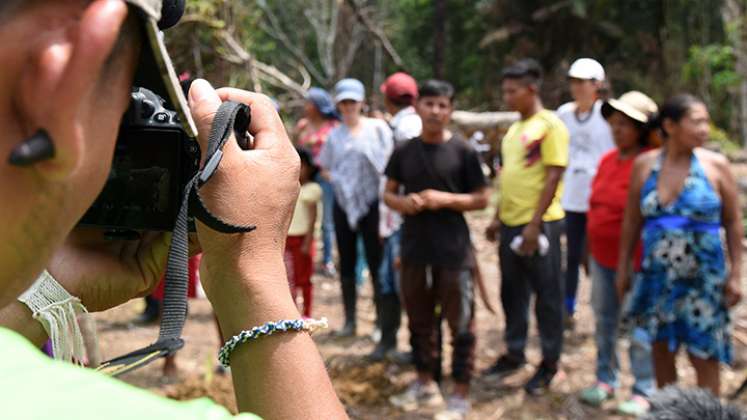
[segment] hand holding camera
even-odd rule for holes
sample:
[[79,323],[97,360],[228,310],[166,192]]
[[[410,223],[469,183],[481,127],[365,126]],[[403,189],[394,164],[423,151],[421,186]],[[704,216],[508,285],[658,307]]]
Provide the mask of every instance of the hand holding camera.
[[224,145],[222,163],[209,182],[200,189],[200,195],[206,207],[221,219],[235,223],[256,225],[257,229],[251,233],[229,235],[217,232],[198,222],[197,231],[204,254],[202,262],[203,286],[215,308],[226,334],[269,319],[297,316],[297,311],[292,303],[285,278],[276,274],[284,270],[282,255],[286,236],[298,191],[299,158],[271,101],[266,96],[235,89],[214,90],[208,82],[199,79],[192,84],[189,96],[190,108],[198,128],[200,147],[205,149],[216,111],[224,101],[233,101],[249,105],[252,113],[249,131],[254,139],[252,150],[242,150],[233,138]]

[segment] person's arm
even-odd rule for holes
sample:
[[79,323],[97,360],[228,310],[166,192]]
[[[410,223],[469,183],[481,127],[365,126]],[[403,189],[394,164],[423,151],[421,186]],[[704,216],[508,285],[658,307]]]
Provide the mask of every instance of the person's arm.
[[418,194],[409,194],[405,196],[399,194],[400,183],[392,179],[387,179],[387,181],[384,193],[384,201],[387,206],[405,215],[413,215],[418,213],[422,210],[424,203]]
[[737,304],[742,298],[741,275],[743,246],[742,248],[743,228],[736,182],[726,159],[722,158],[716,160],[716,167],[718,171],[722,202],[722,223],[725,229],[727,246],[730,263],[730,273],[726,283],[724,292],[727,307],[731,307]]
[[331,170],[334,151],[334,142],[331,131],[327,137],[326,141],[322,147],[318,158],[318,162],[320,166],[320,173],[323,179],[327,181],[331,181]]
[[547,166],[546,171],[545,184],[531,220],[525,227],[522,232],[523,240],[520,251],[524,255],[532,255],[538,248],[538,241],[544,215],[554,199],[559,183],[562,178],[565,168],[560,166]]
[[[199,80],[192,85],[189,97],[191,110],[198,124],[199,140],[204,148],[211,129],[212,117],[223,101],[231,100],[251,105],[252,117],[249,130],[255,140],[253,150],[241,150],[235,141],[228,141],[224,148],[224,157],[218,170],[199,192],[207,208],[217,210],[218,216],[227,221],[250,223],[258,226],[257,231],[241,234],[221,234],[198,222],[197,231],[203,251],[201,278],[205,291],[212,304],[224,336],[229,337],[267,322],[288,319],[299,319],[300,315],[290,295],[283,257],[285,241],[299,187],[299,158],[271,101],[265,96],[234,89],[222,89],[217,92],[205,81]],[[230,362],[239,411],[249,411],[265,418],[319,418],[329,419],[348,418],[335,393],[318,350],[309,334],[290,332],[265,337],[239,345],[231,355]],[[243,174],[250,174],[253,182],[248,182]]]
[[649,168],[649,159],[647,155],[642,155],[636,159],[633,165],[626,206],[622,225],[617,268],[616,273],[615,285],[619,299],[622,299],[629,289],[632,275],[631,270],[635,248],[640,239],[643,222],[643,217],[640,208],[640,194],[644,179],[648,176]]
[[436,210],[444,208],[460,212],[464,212],[483,209],[487,206],[489,198],[489,189],[485,186],[471,193],[453,193],[430,189],[418,193],[423,200],[425,207],[431,210]]
[[487,227],[485,231],[486,239],[491,242],[497,241],[501,225],[500,216],[500,205],[497,205],[491,223]]

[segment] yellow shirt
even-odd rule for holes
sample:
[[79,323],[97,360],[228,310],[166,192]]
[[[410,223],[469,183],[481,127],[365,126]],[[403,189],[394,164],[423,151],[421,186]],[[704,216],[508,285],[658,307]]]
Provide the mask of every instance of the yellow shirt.
[[311,215],[308,208],[309,204],[318,204],[321,199],[322,193],[321,187],[316,182],[307,182],[301,186],[299,196],[297,200],[288,236],[302,236],[307,234],[312,224],[316,221],[311,219]]
[[[529,223],[533,216],[545,185],[547,166],[567,166],[568,160],[569,134],[561,120],[552,112],[544,110],[525,120],[518,121],[511,126],[501,144],[502,164],[500,179],[501,200],[500,207],[500,218],[502,223],[509,226],[517,226]],[[561,206],[562,184],[559,184],[555,197],[543,217],[546,222],[556,221],[564,218],[564,212]]]

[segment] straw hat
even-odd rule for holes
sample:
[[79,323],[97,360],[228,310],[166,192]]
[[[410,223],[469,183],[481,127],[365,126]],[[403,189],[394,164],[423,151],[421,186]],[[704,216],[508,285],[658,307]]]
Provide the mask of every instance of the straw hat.
[[601,112],[606,120],[614,111],[618,111],[632,119],[641,123],[647,123],[652,116],[658,111],[658,107],[654,101],[646,95],[638,91],[631,91],[624,94],[617,99],[608,99],[602,106]]

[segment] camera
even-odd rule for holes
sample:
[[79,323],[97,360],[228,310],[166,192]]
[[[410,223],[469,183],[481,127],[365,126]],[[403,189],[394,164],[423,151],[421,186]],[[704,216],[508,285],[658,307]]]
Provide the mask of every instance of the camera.
[[200,151],[197,141],[186,134],[176,111],[167,109],[165,100],[152,91],[141,87],[134,87],[131,93],[131,103],[121,123],[110,173],[104,189],[79,223],[83,226],[93,226],[116,232],[141,231],[172,231],[182,200],[186,185],[199,169]]

